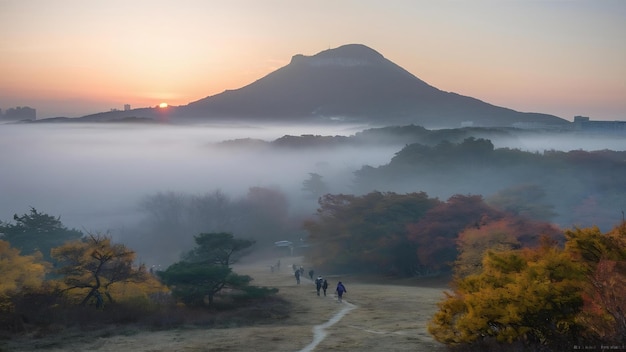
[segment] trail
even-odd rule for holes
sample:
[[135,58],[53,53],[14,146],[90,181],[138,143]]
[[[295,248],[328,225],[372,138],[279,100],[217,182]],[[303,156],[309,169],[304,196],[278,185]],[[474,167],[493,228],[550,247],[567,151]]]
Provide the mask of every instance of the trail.
[[356,308],[356,306],[344,300],[342,304],[346,305],[329,320],[323,324],[318,325],[314,326],[313,331],[313,341],[298,352],[309,352],[313,351],[318,344],[324,340],[327,335],[326,329],[330,327],[342,319],[347,313]]

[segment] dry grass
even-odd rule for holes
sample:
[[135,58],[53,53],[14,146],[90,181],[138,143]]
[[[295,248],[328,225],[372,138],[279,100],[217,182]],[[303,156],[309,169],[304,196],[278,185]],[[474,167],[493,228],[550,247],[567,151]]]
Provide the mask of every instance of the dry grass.
[[299,351],[313,340],[313,327],[329,320],[343,306],[331,295],[337,281],[343,281],[348,291],[343,299],[357,306],[327,331],[327,337],[313,350],[318,351],[430,351],[444,349],[426,332],[426,324],[436,310],[436,304],[443,296],[444,286],[437,282],[429,287],[417,285],[414,281],[377,283],[363,278],[329,276],[329,297],[316,296],[314,284],[305,278],[299,286],[292,275],[291,264],[301,265],[301,258],[284,257],[280,259],[283,264],[279,272],[271,273],[270,266],[278,258],[250,260],[234,266],[237,273],[251,275],[254,279],[253,284],[279,288],[279,296],[289,303],[287,314],[269,315],[259,321],[258,312],[247,312],[257,323],[251,326],[240,326],[234,323],[224,328],[182,328],[160,331],[147,331],[129,326],[87,332],[75,330],[65,331],[59,334],[39,337],[31,336],[4,341],[0,351],[24,351],[41,350],[53,352],[66,351],[123,351],[143,352],[172,351],[253,351],[258,352]]

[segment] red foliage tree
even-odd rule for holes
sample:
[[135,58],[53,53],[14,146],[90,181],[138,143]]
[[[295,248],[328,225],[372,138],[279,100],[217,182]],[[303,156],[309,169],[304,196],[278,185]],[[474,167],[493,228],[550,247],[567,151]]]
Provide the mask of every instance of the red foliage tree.
[[469,227],[479,228],[488,219],[497,219],[503,217],[502,213],[488,206],[480,195],[455,195],[446,202],[438,205],[430,210],[419,221],[407,226],[408,238],[416,245],[417,257],[420,267],[419,274],[424,275],[448,269],[457,256],[456,243],[459,233]]

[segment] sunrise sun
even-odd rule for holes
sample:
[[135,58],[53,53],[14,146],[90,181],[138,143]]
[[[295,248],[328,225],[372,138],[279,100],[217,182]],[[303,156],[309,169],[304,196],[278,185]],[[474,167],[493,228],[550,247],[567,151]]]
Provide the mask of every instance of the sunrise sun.
[[159,108],[167,108],[168,106],[168,104],[164,102],[163,102],[159,104]]

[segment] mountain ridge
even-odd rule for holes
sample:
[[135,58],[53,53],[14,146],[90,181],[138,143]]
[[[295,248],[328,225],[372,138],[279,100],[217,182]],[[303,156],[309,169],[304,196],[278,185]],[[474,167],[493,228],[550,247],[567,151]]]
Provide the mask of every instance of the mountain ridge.
[[[126,112],[102,113],[98,118],[131,116],[155,118],[172,122],[199,122],[224,121],[313,123],[328,122],[364,123],[372,125],[392,125],[415,124],[430,128],[453,128],[468,125],[491,127],[509,127],[517,125],[534,125],[560,126],[570,122],[556,116],[538,113],[525,113],[493,105],[471,97],[444,91],[430,85],[374,50],[362,44],[348,44],[336,48],[325,50],[311,56],[299,54],[292,56],[290,63],[245,86],[203,98],[182,106],[163,109],[133,110]],[[139,111],[142,115],[132,114]]]

